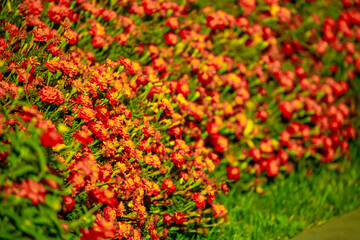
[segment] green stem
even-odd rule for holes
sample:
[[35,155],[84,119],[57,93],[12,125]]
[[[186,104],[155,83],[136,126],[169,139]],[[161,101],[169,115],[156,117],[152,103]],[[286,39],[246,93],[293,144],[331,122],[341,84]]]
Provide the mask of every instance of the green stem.
[[70,227],[70,228],[74,229],[76,227],[83,221],[94,213],[98,210],[104,205],[102,203],[97,205],[91,209],[84,215],[79,219],[71,224]]

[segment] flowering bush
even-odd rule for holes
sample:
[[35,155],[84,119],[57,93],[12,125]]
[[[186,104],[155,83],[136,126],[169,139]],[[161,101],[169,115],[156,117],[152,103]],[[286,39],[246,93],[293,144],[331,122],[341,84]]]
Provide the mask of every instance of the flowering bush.
[[1,208],[9,210],[1,212],[1,236],[16,237],[82,239],[160,239],[179,233],[206,233],[209,228],[227,220],[227,210],[214,200],[219,191],[227,193],[230,181],[243,181],[245,190],[258,185],[265,176],[270,178],[291,171],[298,163],[316,168],[320,163],[333,162],[348,152],[348,139],[355,138],[356,132],[351,121],[356,112],[354,99],[345,96],[360,69],[356,42],[359,38],[359,1],[269,1],[241,0],[227,12],[192,1],[116,1],[58,0],[52,1],[26,0],[9,2],[1,7],[0,52],[0,90],[1,112],[0,118]]

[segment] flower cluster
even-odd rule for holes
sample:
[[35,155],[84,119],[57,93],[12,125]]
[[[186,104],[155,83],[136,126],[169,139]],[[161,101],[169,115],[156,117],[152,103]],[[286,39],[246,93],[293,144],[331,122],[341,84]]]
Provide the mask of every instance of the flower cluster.
[[[349,95],[350,86],[360,71],[360,57],[357,42],[360,38],[360,14],[358,1],[313,1],[241,0],[229,10],[206,6],[202,8],[194,0],[178,1],[131,0],[127,1],[49,0],[12,1],[1,7],[0,52],[0,98],[1,102],[0,141],[10,147],[0,148],[0,163],[6,184],[0,184],[3,199],[21,197],[36,205],[62,204],[62,208],[53,207],[57,217],[50,224],[55,224],[65,239],[142,239],[146,236],[155,239],[171,237],[180,232],[203,232],[227,219],[225,207],[214,200],[220,191],[228,193],[230,181],[250,181],[246,186],[254,186],[260,183],[259,178],[276,176],[290,171],[299,164],[314,168],[324,163],[336,161],[347,153],[350,139],[356,138],[356,131],[351,122],[356,112],[355,101]],[[29,150],[18,151],[20,139],[28,137],[35,130]],[[26,156],[32,152],[39,159],[40,167],[29,167]],[[25,177],[15,177],[8,172],[14,168],[24,169]],[[43,174],[49,173],[63,180],[55,184]],[[24,164],[15,160],[18,153],[25,159]],[[23,235],[31,235],[23,226]],[[62,197],[50,197],[61,192]],[[47,234],[52,237],[54,228]],[[19,138],[9,138],[16,133]]]

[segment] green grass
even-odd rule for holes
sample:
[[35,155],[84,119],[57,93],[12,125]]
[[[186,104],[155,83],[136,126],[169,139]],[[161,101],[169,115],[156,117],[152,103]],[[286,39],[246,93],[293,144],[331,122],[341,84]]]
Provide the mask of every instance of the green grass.
[[230,220],[220,227],[214,229],[207,235],[207,239],[287,239],[295,236],[305,230],[316,226],[328,221],[331,217],[341,215],[360,206],[360,148],[353,144],[350,150],[352,154],[351,161],[345,161],[341,164],[344,168],[343,171],[328,169],[330,165],[321,167],[310,176],[306,176],[305,169],[301,169],[291,174],[285,179],[264,186],[265,194],[261,196],[253,192],[248,192],[241,195],[238,191],[235,184],[228,196],[222,195],[219,197],[218,201],[226,205],[229,213]]

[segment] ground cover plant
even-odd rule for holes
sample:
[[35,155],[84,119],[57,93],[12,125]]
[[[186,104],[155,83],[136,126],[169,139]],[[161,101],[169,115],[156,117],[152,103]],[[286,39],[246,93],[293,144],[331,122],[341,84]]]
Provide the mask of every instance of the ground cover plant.
[[0,155],[1,223],[0,235],[6,239],[18,238],[55,239],[151,239],[201,236],[222,223],[232,221],[222,199],[215,200],[220,191],[227,194],[235,181],[238,194],[254,189],[260,195],[264,193],[264,183],[280,180],[300,166],[313,171],[335,163],[340,166],[341,160],[348,157],[349,142],[356,137],[355,119],[359,97],[348,89],[360,88],[356,77],[360,69],[358,42],[360,38],[360,1],[312,1],[242,0],[211,6],[204,1],[144,1],[30,0],[21,1],[13,0],[1,5],[0,54]]

